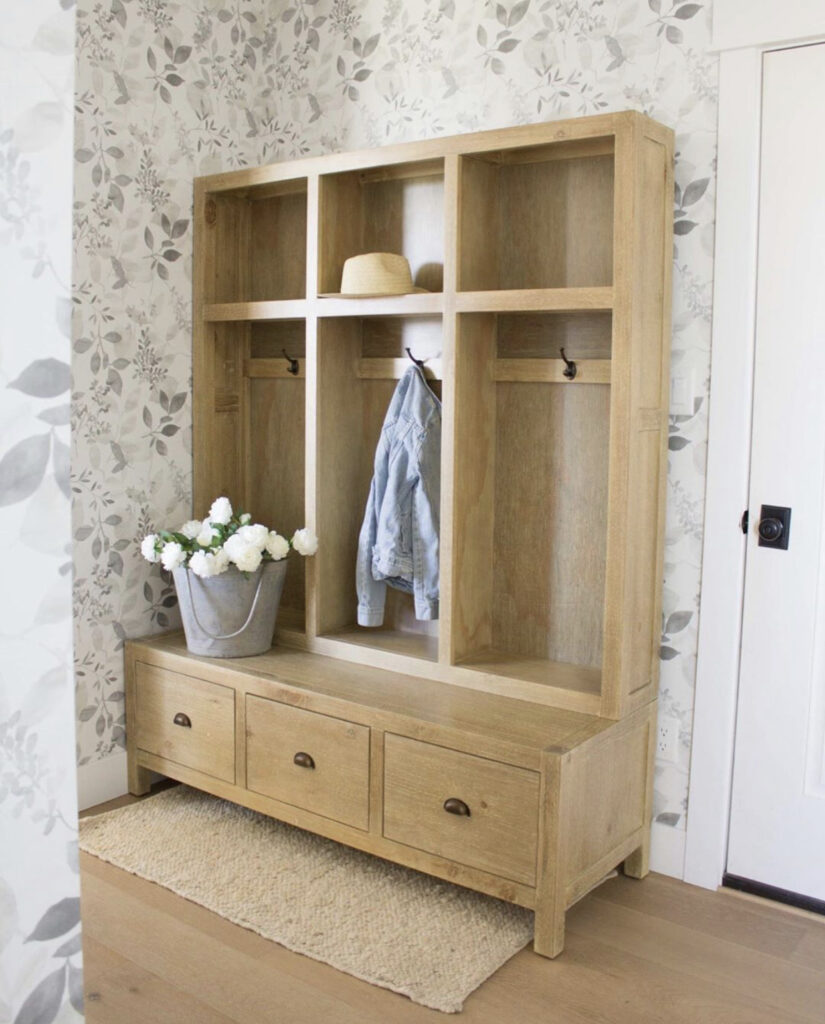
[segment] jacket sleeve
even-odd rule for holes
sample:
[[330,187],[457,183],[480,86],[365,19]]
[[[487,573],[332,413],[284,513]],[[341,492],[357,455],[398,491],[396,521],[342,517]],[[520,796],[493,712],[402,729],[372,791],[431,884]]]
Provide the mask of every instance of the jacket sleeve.
[[383,624],[386,593],[386,582],[374,580],[372,574],[372,555],[376,541],[378,512],[377,505],[377,487],[375,477],[371,484],[364,518],[359,536],[356,570],[356,587],[358,599],[357,622],[359,626],[379,626]]
[[413,492],[412,529],[414,592],[416,618],[420,620],[434,620],[439,618],[439,541],[440,519],[440,417],[437,422],[430,424],[426,438],[419,452],[419,478]]

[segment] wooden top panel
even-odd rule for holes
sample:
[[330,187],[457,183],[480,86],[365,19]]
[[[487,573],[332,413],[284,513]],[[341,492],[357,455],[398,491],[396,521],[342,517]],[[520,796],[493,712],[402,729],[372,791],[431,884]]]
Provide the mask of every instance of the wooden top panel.
[[670,136],[672,131],[635,110],[464,134],[345,153],[336,153],[275,163],[258,167],[195,178],[197,188],[208,193],[262,187],[272,184],[317,174],[337,173],[398,163],[426,162],[452,155],[516,150],[521,148],[609,136],[632,130],[634,124],[643,125],[645,133],[652,137]]
[[[299,697],[333,698],[387,716],[401,716],[448,730],[469,733],[495,741],[504,755],[510,747],[515,761],[533,764],[542,750],[564,753],[615,724],[592,715],[540,705],[287,648],[274,648],[265,654],[241,659],[218,659],[198,657],[189,653],[182,633],[171,633],[128,643],[130,654],[138,660],[211,681],[266,695],[268,690],[256,681],[281,684]],[[399,724],[387,718],[381,723],[388,728],[396,728]]]

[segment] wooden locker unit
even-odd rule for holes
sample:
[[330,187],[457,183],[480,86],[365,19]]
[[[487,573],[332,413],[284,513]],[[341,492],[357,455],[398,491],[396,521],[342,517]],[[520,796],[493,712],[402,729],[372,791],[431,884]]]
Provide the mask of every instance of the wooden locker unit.
[[[316,557],[291,562],[272,652],[238,661],[191,657],[180,634],[131,642],[126,653],[130,789],[144,792],[149,768],[376,854],[537,909],[535,950],[552,957],[562,950],[564,911],[618,862],[636,877],[647,873],[660,631],[672,246],[672,132],[634,111],[292,161],[212,176],[195,181],[194,383],[195,513],[202,513],[220,493],[285,534],[306,523],[321,539]],[[356,624],[355,555],[382,420],[397,380],[408,366],[406,347],[421,360],[443,404],[439,621],[416,622],[409,596],[390,591],[383,628],[361,628]],[[148,710],[138,680],[148,672],[156,682],[166,676],[185,714],[185,680],[202,701],[205,683],[234,696],[234,776],[205,770],[196,718],[187,745],[165,739],[150,750],[140,746],[142,715],[153,714],[153,735],[163,731],[156,699]],[[421,293],[356,299],[337,296],[344,259],[371,250],[406,254]],[[266,754],[266,737],[287,736],[285,705],[301,709],[302,759]],[[339,759],[348,754],[346,801],[337,811],[323,781]],[[299,361],[294,375],[283,353]]]

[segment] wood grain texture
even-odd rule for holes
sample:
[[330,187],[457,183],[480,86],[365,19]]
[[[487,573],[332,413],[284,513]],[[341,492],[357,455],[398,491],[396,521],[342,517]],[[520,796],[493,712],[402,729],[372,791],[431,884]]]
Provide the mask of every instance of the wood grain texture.
[[613,289],[607,286],[599,287],[579,287],[525,288],[463,291],[456,294],[456,308],[461,312],[553,312],[610,311],[613,305]]
[[[529,885],[535,885],[536,873],[537,810],[540,777],[537,773],[395,735],[386,734],[384,753],[384,836],[394,840]],[[466,803],[470,815],[463,816],[447,812],[443,804],[450,798]]]
[[443,229],[444,207],[443,164],[439,161],[396,168],[392,175],[365,175],[358,172],[324,176],[321,180],[321,219],[323,224],[319,270],[319,286],[322,294],[333,295],[340,292],[342,269],[347,258],[367,252],[389,252],[402,254],[409,260],[414,284],[431,292],[441,292],[443,287],[444,237]]
[[497,354],[499,359],[555,359],[560,357],[560,350],[564,347],[568,358],[586,360],[611,360],[611,346],[612,320],[610,312],[579,310],[575,312],[529,313],[499,314],[497,318]]
[[514,383],[526,383],[535,382],[579,385],[584,384],[610,384],[611,360],[575,360],[576,376],[570,379],[564,375],[568,365],[560,359],[536,359],[520,358],[518,359],[496,359],[493,369],[493,377],[496,382]]
[[[253,696],[246,695],[247,788],[277,800],[310,810],[317,814],[366,830],[369,824],[369,727]],[[312,760],[311,768],[297,764],[294,759],[298,753],[307,754]]]
[[307,196],[305,191],[251,201],[249,214],[250,236],[248,256],[249,264],[249,294],[237,298],[252,301],[301,299],[305,297],[307,248]]
[[241,321],[274,321],[304,317],[307,312],[307,303],[301,298],[300,300],[239,301],[205,304],[202,309],[202,319],[208,322]]
[[456,331],[453,436],[454,459],[449,480],[453,506],[451,535],[448,539],[452,549],[451,572],[451,634],[449,640],[450,659],[460,663],[480,649],[489,648],[493,642],[493,612],[494,590],[493,566],[495,473],[496,469],[496,392],[492,370],[495,357],[495,321],[492,316],[464,315],[459,318]]
[[[723,891],[711,892],[654,874],[642,885],[621,876],[605,883],[568,912],[567,954],[551,963],[525,948],[468,999],[461,1019],[469,1024],[547,1024],[549,1006],[555,1020],[580,1024],[597,1019],[617,1024],[661,1024],[664,1013],[669,1024],[732,1024],[820,1024],[825,977],[822,957],[804,962],[805,951],[824,947],[825,923],[791,913],[774,904],[759,905]],[[444,1016],[267,941],[162,888],[81,853],[86,1014],[90,1024],[175,1024],[187,1020],[218,1024],[225,1018],[238,1024],[273,1024],[278,1021],[313,1024],[324,1018],[339,1024],[436,1024]]]
[[[205,680],[183,675],[139,661],[135,670],[135,742],[138,749],[213,775],[228,782],[235,781],[235,755],[234,690]],[[184,713],[191,722],[189,727],[173,724],[177,713]]]
[[170,673],[196,674],[199,679],[361,724],[369,724],[533,769],[538,768],[540,751],[548,747],[564,751],[614,726],[610,721],[582,713],[476,691],[400,673],[287,648],[274,648],[266,654],[239,659],[201,658],[188,654],[182,634],[172,634],[127,643],[139,661]]
[[[194,381],[196,512],[223,492],[288,533],[304,520],[322,538],[319,552],[287,583],[278,648],[241,664],[191,657],[175,637],[130,646],[127,658],[228,690],[234,699],[234,784],[209,774],[211,764],[174,761],[167,747],[148,752],[129,740],[130,786],[141,793],[152,768],[355,846],[538,909],[537,950],[554,957],[563,946],[566,908],[617,862],[638,876],[647,872],[663,537],[673,134],[633,111],[275,164],[198,180],[195,195]],[[431,386],[444,402],[442,465],[442,622],[417,623],[409,596],[389,591],[384,628],[370,631],[356,626],[355,554],[381,426],[407,347],[439,371]],[[446,848],[441,818],[421,828],[422,778],[435,789],[469,763],[486,782],[474,796],[490,807],[524,774],[536,781],[531,799],[504,799],[510,814],[533,802],[510,831],[528,833],[532,869],[504,849],[503,830],[484,841]],[[301,722],[322,722],[349,722],[369,754],[332,808],[328,791],[297,793],[279,759]],[[404,253],[424,294],[352,299],[336,297],[345,258],[367,250]],[[428,756],[412,766],[383,765],[385,731]],[[406,807],[389,816],[382,789],[392,775]],[[388,837],[381,828],[416,831],[426,850]],[[581,367],[572,384],[561,375],[560,348]],[[283,349],[300,361],[298,380],[286,373]],[[316,740],[346,764],[342,753],[322,731]],[[262,708],[263,741],[246,714]],[[126,694],[133,721],[141,717],[140,702]]]
[[611,444],[605,600],[605,680],[602,712],[616,718],[649,700],[657,690],[663,564],[667,439],[664,411],[668,404],[672,222],[670,191],[672,187],[672,140],[645,139],[642,124],[636,121],[617,134],[615,190],[613,360],[611,391]]
[[607,501],[610,389],[603,387],[549,387],[540,383],[501,383],[497,385],[493,579],[494,593],[492,647],[515,654],[601,669]]
[[[289,375],[282,378],[255,378],[250,380],[248,393],[249,413],[248,455],[251,465],[248,477],[246,508],[253,516],[253,522],[260,522],[288,538],[306,525],[304,482],[305,476],[305,386],[303,380]],[[281,599],[281,607],[303,613],[305,606],[305,559],[293,553],[290,558]]]

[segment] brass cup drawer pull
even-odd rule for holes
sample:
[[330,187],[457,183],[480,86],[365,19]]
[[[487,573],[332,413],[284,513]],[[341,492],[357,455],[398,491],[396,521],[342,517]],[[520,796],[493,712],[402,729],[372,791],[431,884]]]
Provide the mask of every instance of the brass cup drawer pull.
[[459,816],[467,817],[471,816],[471,812],[469,806],[462,800],[451,796],[444,801],[443,808],[446,812]]
[[191,728],[192,724],[189,716],[182,712],[178,712],[174,717],[173,722],[175,725],[187,728]]
[[293,758],[293,763],[298,766],[304,768],[313,769],[315,768],[315,764],[314,760],[310,754],[303,752],[297,752]]

